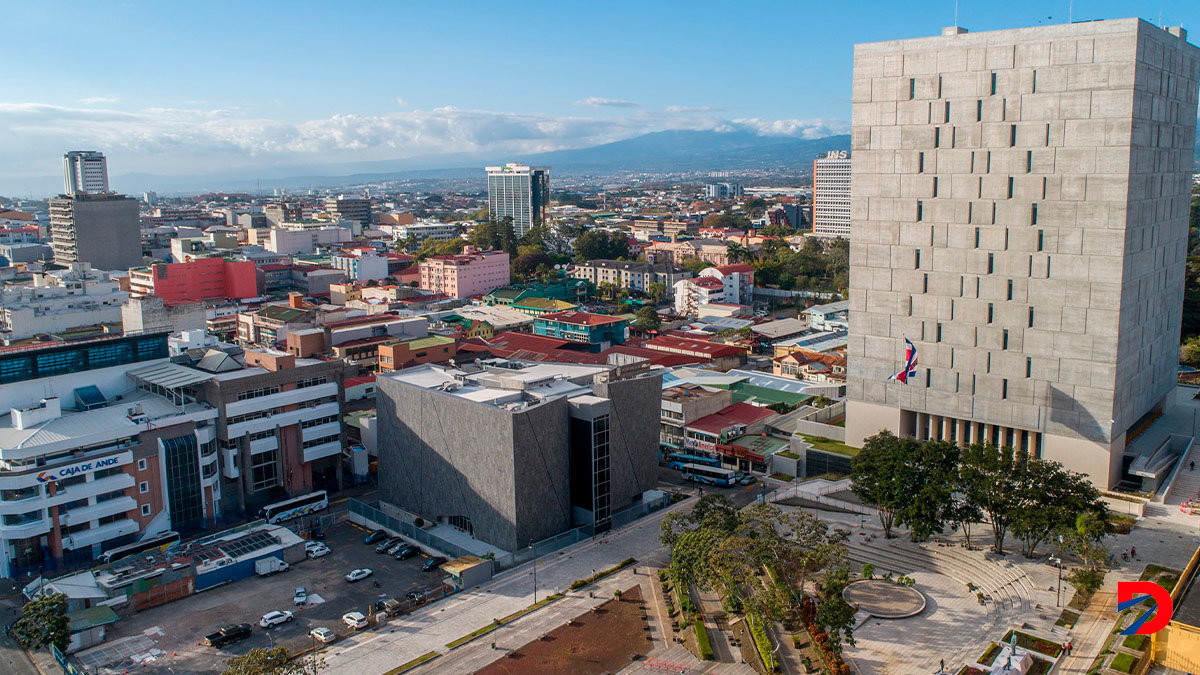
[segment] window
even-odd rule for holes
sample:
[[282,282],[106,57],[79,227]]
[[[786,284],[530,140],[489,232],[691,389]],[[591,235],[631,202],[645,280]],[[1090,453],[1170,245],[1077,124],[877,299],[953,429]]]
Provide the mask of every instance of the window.
[[926,373],[925,381],[925,385],[927,388],[931,386],[931,370],[926,368],[925,375]]
[[1002,399],[1007,399],[1008,393],[1008,381],[1006,378],[1002,380]]
[[987,270],[987,274],[992,274],[994,271],[994,253],[989,252],[988,255]]
[[1013,279],[1008,279],[1007,282],[1007,300],[1010,301],[1013,299]]
[[1012,199],[1014,195],[1014,179],[1011,175],[1009,178],[1008,176],[1007,193],[1007,198]]
[[934,132],[934,147],[940,147],[940,127],[935,127]]
[[1036,93],[1037,89],[1037,72],[1035,69],[1032,73],[1032,93]]
[[142,494],[149,492],[149,485],[148,481],[143,481],[139,483],[139,493]]
[[1036,203],[1031,205],[1031,224],[1036,226],[1038,215],[1038,206]]
[[980,245],[980,228],[976,227],[974,233],[974,247],[979,249]]
[[1013,123],[1010,127],[1010,147],[1015,147],[1016,143],[1017,135],[1017,125]]
[[1037,239],[1036,250],[1040,252],[1043,250],[1044,240],[1044,230],[1039,230],[1037,235]]
[[1034,309],[1031,305],[1028,310],[1028,327],[1033,327],[1034,323]]
[[921,256],[920,255],[920,249],[916,249],[914,252],[914,269],[920,269]]
[[988,303],[987,308],[987,324],[992,324],[994,319],[994,303]]
[[241,401],[278,393],[280,390],[279,386],[269,386],[240,392],[237,395],[237,400]]
[[949,101],[945,101],[944,106],[944,121],[948,123],[950,122],[950,115],[951,105]]
[[1002,350],[1007,350],[1009,346],[1009,329],[1004,329],[1002,333]]
[[909,78],[909,99],[911,100],[915,98],[915,78]]
[[923,274],[923,288],[922,293],[928,293],[928,273]]
[[252,456],[252,488],[255,492],[273,487],[279,484],[278,473],[278,450],[273,450]]
[[977,122],[982,121],[982,99],[977,100]]
[[1030,173],[1032,169],[1032,150],[1028,150],[1026,158],[1026,173]]
[[938,178],[933,176],[932,187],[932,197],[938,197]]
[[1046,278],[1050,278],[1051,274],[1051,258],[1047,255],[1046,266]]
[[925,156],[924,152],[919,152],[918,157],[918,173],[924,173],[924,162]]
[[1031,375],[1032,363],[1031,357],[1026,357],[1026,370],[1025,377],[1030,379]]
[[994,71],[991,74],[991,79],[990,94],[994,96],[997,92],[997,75]]
[[917,202],[916,217],[916,221],[923,221],[923,204],[922,200]]
[[142,504],[140,508],[140,512],[142,516],[151,516],[151,506],[148,504]]
[[138,471],[143,471],[147,470],[147,459],[142,458],[137,461],[137,467]]
[[305,388],[322,384],[324,384],[328,381],[326,377],[315,377],[299,380],[296,384],[296,388]]
[[936,335],[935,342],[942,343],[942,325],[940,322],[936,324]]

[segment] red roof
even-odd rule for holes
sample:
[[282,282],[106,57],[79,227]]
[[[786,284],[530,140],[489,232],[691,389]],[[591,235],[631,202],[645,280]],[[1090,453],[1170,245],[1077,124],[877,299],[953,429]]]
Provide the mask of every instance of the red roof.
[[744,263],[737,263],[735,264],[725,265],[716,267],[715,269],[723,274],[753,272],[754,268],[750,264]]
[[745,355],[746,349],[737,346],[678,337],[668,336],[659,336],[643,343],[642,347],[664,351],[684,351],[698,356],[703,355],[710,359],[731,356]]
[[398,314],[388,312],[373,315],[354,317],[333,321],[327,321],[324,325],[330,329],[363,324],[371,324],[391,321],[399,318]]
[[663,352],[645,348],[625,344],[614,346],[599,353],[605,356],[611,353],[621,354],[648,359],[650,365],[669,367],[698,363],[702,363],[706,360],[701,357]]
[[571,324],[594,326],[625,321],[623,318],[614,316],[590,313],[571,310],[557,312],[548,314],[542,316],[537,320],[551,320]]
[[374,382],[377,376],[373,375],[368,375],[358,377],[346,378],[344,382],[344,387],[347,389],[357,386]]
[[718,290],[723,288],[722,280],[709,276],[695,278],[690,280],[694,285],[710,289]]
[[738,424],[747,425],[747,426],[776,414],[772,410],[752,405],[748,403],[740,402],[731,405],[717,412],[698,419],[687,425],[687,428],[714,435],[718,435],[724,430]]

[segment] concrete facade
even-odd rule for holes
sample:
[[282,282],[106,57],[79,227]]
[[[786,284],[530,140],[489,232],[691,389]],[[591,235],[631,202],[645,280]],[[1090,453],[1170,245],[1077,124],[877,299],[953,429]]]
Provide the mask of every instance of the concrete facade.
[[[983,440],[1024,449],[1088,474],[1104,488],[1120,480],[1126,434],[1145,414],[1163,405],[1174,384],[1178,350],[1200,54],[1179,29],[1160,29],[1138,19],[1124,19],[971,34],[953,27],[939,37],[856,45],[853,87],[853,175],[847,440],[853,445],[884,427],[900,433],[968,442]],[[919,367],[907,385],[887,380],[901,367],[905,336],[918,346]]]
[[132,198],[113,194],[94,194],[79,193],[71,197],[61,197],[49,200],[51,240],[55,263],[64,266],[74,262],[89,262],[95,269],[110,270],[124,270],[142,264],[142,254],[138,202]]

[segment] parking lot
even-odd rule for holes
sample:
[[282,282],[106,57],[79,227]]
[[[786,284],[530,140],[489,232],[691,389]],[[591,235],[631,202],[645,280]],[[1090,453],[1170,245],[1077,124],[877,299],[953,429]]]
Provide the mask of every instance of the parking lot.
[[[437,588],[445,575],[441,571],[421,572],[424,556],[402,561],[375,552],[375,546],[362,544],[366,531],[343,521],[328,530],[326,542],[332,553],[319,559],[300,562],[287,571],[267,577],[257,577],[235,582],[139,613],[111,625],[105,645],[83,653],[80,659],[93,672],[121,672],[140,662],[139,670],[157,670],[179,672],[220,672],[230,655],[243,654],[252,648],[284,645],[294,652],[315,645],[308,631],[321,625],[343,636],[352,631],[341,622],[342,615],[353,610],[369,616],[370,605],[382,596],[403,600],[406,592]],[[252,636],[217,650],[200,644],[203,637],[228,623],[253,623]],[[256,625],[262,615],[272,610],[292,610],[296,619],[267,631]],[[370,568],[374,574],[362,581],[348,584],[342,576],[357,567]],[[293,604],[293,594],[297,586],[307,587],[310,603],[300,608]]]

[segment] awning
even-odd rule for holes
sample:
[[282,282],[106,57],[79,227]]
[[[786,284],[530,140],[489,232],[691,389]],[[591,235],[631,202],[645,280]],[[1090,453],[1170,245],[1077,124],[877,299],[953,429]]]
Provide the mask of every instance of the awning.
[[128,376],[137,382],[172,389],[201,383],[213,379],[213,374],[173,363],[161,363],[155,365],[129,371]]

